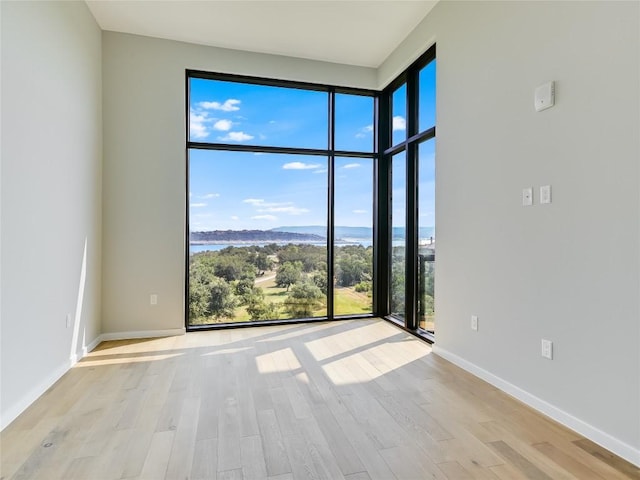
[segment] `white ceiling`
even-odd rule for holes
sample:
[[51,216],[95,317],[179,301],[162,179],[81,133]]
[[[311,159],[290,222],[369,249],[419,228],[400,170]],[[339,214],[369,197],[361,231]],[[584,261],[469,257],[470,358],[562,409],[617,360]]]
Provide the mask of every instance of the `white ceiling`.
[[377,68],[431,10],[438,0],[415,0],[288,0],[210,0],[206,1],[186,0],[85,0],[102,30],[120,32],[254,52],[266,53]]

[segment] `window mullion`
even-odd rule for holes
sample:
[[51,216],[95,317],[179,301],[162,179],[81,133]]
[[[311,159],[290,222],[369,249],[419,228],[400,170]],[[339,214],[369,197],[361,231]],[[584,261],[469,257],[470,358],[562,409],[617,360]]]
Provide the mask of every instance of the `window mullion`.
[[334,154],[335,146],[335,89],[330,89],[328,99],[328,117],[329,121],[328,136],[328,144],[330,152],[327,158],[328,168],[327,216],[327,290],[326,294],[327,304],[327,316],[330,320],[334,318],[334,284],[333,280],[335,276],[335,256],[334,251],[335,227],[334,223],[335,219],[334,203],[335,189],[335,158]]

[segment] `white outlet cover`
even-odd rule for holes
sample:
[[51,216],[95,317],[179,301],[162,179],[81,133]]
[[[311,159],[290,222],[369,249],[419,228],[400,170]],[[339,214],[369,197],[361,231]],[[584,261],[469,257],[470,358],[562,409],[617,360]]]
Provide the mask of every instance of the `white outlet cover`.
[[478,316],[474,315],[472,315],[471,318],[471,329],[475,331],[479,330],[478,329]]
[[525,206],[529,206],[533,205],[533,188],[531,187],[527,187],[522,190],[522,205]]

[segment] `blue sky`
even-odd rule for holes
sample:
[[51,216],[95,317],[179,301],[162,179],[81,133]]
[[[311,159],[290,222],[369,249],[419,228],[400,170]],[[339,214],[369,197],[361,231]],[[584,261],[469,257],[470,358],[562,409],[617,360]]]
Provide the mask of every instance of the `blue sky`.
[[[214,230],[269,229],[282,226],[327,225],[327,157],[320,156],[191,150],[190,154],[190,227],[191,231]],[[199,79],[190,79],[190,141],[327,149],[327,93],[322,92]],[[372,194],[373,172],[371,159],[351,158],[335,158],[335,225],[358,226],[372,226]],[[350,151],[369,152],[373,150],[373,98],[338,93],[336,97],[336,149]],[[394,108],[394,134],[404,135],[404,116]],[[426,193],[433,178],[424,177]],[[430,209],[433,202],[428,201],[423,208]]]

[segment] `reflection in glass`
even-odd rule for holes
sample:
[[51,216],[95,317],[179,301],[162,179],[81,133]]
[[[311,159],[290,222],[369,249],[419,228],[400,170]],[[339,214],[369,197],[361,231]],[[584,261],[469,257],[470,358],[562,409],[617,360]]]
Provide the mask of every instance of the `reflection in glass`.
[[406,101],[407,91],[406,84],[404,84],[396,90],[395,90],[392,96],[392,145],[395,145],[405,140],[407,136],[407,108]]
[[435,138],[431,139],[418,145],[418,191],[419,195],[418,200],[418,259],[419,273],[418,282],[419,288],[418,297],[419,327],[427,331],[434,332],[434,320],[435,312],[434,308],[435,240]]
[[335,150],[350,151],[372,152],[374,147],[374,133],[373,129],[374,119],[374,102],[373,97],[345,94],[335,94]]
[[418,94],[419,102],[418,110],[419,114],[419,126],[418,131],[421,132],[435,126],[436,104],[436,62],[434,59],[419,72],[419,90]]
[[199,142],[326,149],[328,145],[328,93],[318,91],[195,78],[190,78],[190,116],[189,121],[190,141]]
[[404,151],[392,157],[392,182],[391,205],[392,227],[391,270],[390,299],[391,314],[399,318],[404,318],[405,314],[406,241],[406,154]]
[[373,163],[371,159],[335,158],[335,248],[334,267],[335,271],[334,288],[334,315],[363,314],[372,313],[373,252]]
[[327,260],[326,229],[326,200],[327,184],[327,158],[317,157],[196,150],[189,150],[189,290],[188,299],[189,325],[195,325],[275,319],[319,317],[326,316]]

